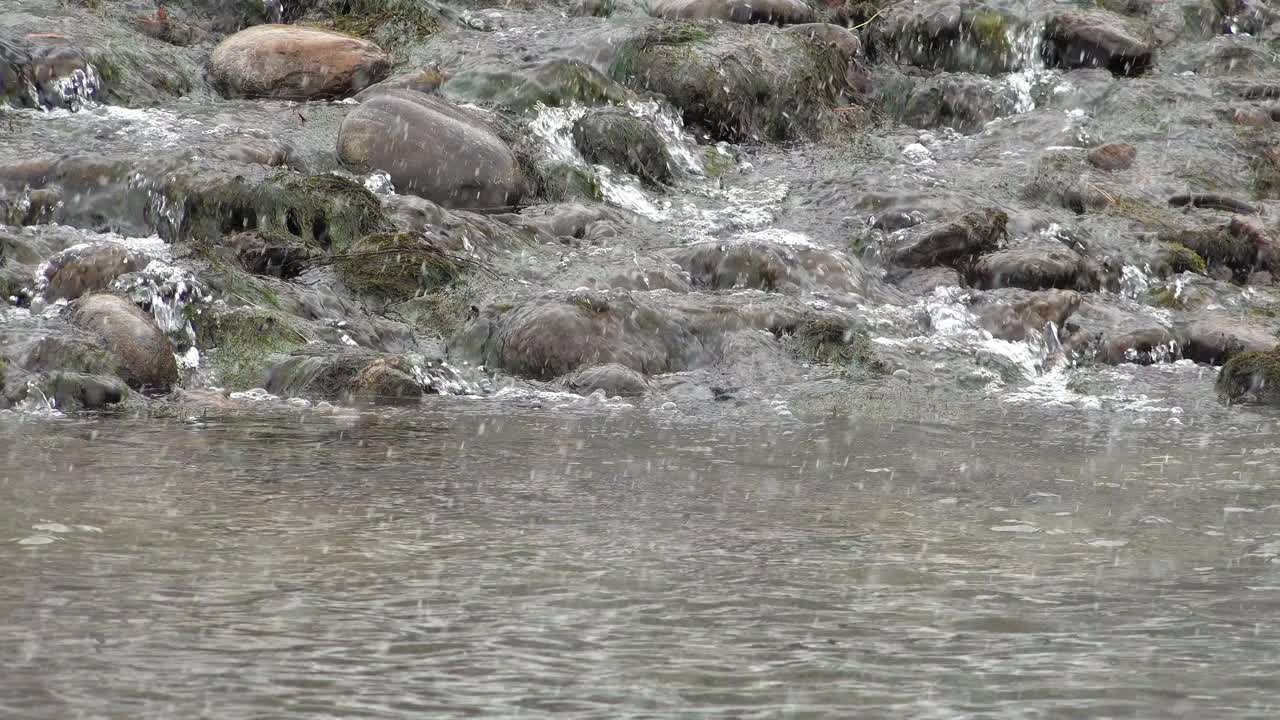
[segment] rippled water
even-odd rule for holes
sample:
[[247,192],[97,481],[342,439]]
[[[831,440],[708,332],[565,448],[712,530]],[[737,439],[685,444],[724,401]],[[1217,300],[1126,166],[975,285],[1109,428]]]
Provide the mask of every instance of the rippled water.
[[283,414],[220,419],[54,420],[0,418],[0,562],[7,582],[0,586],[0,715],[7,717],[644,717],[1271,718],[1280,712],[1280,490],[1274,422],[1240,421],[1237,427],[1135,427],[1114,416],[987,409],[968,422],[707,423],[626,411],[585,414],[529,410],[497,414],[492,404],[442,400],[430,410]]

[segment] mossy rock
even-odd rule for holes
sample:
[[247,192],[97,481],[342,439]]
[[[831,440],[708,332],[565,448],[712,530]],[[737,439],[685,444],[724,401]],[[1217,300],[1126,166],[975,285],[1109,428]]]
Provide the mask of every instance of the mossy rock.
[[1164,261],[1170,272],[1176,274],[1184,272],[1190,272],[1203,275],[1207,272],[1206,261],[1196,252],[1178,242],[1167,242],[1163,243],[1165,251]]
[[[313,24],[374,42],[385,48],[400,48],[415,44],[437,33],[444,25],[435,5],[417,0],[313,0],[309,12],[305,3],[285,3],[286,18],[306,11],[305,20]],[[292,10],[290,5],[298,6],[298,10]]]
[[799,33],[778,33],[767,27],[680,22],[651,26],[623,43],[608,71],[611,76],[634,90],[661,93],[680,111],[687,125],[700,127],[715,138],[735,142],[756,142],[816,139],[834,130],[838,123],[834,108],[848,105],[856,94],[846,81],[847,59],[839,48]]
[[337,269],[345,284],[356,293],[376,296],[390,302],[397,302],[450,285],[462,275],[465,267],[437,242],[424,234],[399,232],[369,235],[351,245],[347,251],[337,257]]
[[331,252],[342,252],[352,243],[368,234],[387,230],[391,227],[375,195],[359,184],[335,175],[304,176],[296,173],[280,172],[255,183],[240,177],[205,180],[191,179],[170,191],[182,208],[180,226],[167,233],[181,239],[216,240],[225,234],[256,230],[265,234],[287,234],[299,239],[310,247]]
[[547,202],[578,202],[582,201],[599,202],[604,200],[603,190],[596,176],[587,168],[565,163],[546,163],[536,159],[530,159],[523,165],[535,196]]
[[660,134],[648,120],[631,114],[622,108],[602,108],[586,114],[576,122],[572,129],[574,143],[587,162],[603,165],[634,175],[649,186],[659,186],[671,181],[673,174],[673,161]]
[[586,105],[621,104],[633,97],[629,91],[607,76],[585,63],[576,60],[556,59],[530,67],[514,70],[480,70],[460,73],[452,77],[440,87],[440,93],[452,101],[492,105],[520,112],[530,110],[540,104],[549,107],[563,107],[575,104]]
[[870,338],[865,332],[853,328],[845,321],[834,318],[814,318],[803,322],[795,329],[794,336],[797,343],[797,351],[800,356],[811,361],[835,366],[846,371],[860,371],[873,375],[886,375],[892,370],[877,354]]
[[720,178],[729,175],[737,170],[737,164],[734,157],[717,146],[712,145],[706,147],[703,153],[703,170],[706,176],[712,178]]
[[308,340],[289,317],[277,311],[264,308],[240,307],[227,310],[207,309],[202,313],[191,318],[197,345],[207,356],[217,376],[216,382],[229,389],[248,389],[262,386],[266,379],[269,366],[274,358],[302,347]]
[[1236,355],[1224,364],[1217,378],[1216,387],[1221,397],[1228,402],[1255,403],[1274,405],[1280,404],[1280,350],[1242,352]]
[[869,34],[872,53],[898,63],[930,69],[995,75],[1016,70],[1021,62],[1020,51],[1011,40],[1026,27],[1021,21],[993,7],[975,3],[958,8],[939,2],[930,3],[900,4],[884,12]]

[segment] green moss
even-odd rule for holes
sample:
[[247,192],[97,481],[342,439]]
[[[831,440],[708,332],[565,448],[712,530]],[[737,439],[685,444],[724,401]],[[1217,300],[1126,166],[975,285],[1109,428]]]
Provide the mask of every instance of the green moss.
[[1105,210],[1106,214],[1127,218],[1142,227],[1151,230],[1171,230],[1182,227],[1183,223],[1182,216],[1170,209],[1167,204],[1153,202],[1145,199],[1121,195],[1113,195],[1114,201],[1108,205]]
[[306,344],[307,339],[289,318],[281,313],[263,308],[241,307],[222,312],[206,311],[193,320],[198,346],[206,351],[220,384],[227,389],[249,389],[263,384],[268,366],[273,357],[290,352]]
[[1268,404],[1280,404],[1280,350],[1246,352],[1236,355],[1225,363],[1217,379],[1216,386],[1221,397],[1228,402],[1256,402]]
[[304,176],[296,173],[279,172],[257,183],[242,178],[188,179],[174,181],[180,185],[170,188],[170,193],[183,208],[181,225],[165,234],[182,239],[215,240],[223,235],[248,230],[288,234],[317,249],[340,252],[356,240],[368,234],[385,230],[390,226],[375,195],[359,184],[335,175]]
[[1001,13],[987,10],[976,12],[969,22],[968,27],[969,32],[976,44],[990,52],[1005,56],[1009,56],[1013,51],[1009,38],[1010,32],[1007,20]]
[[528,173],[537,196],[549,202],[561,202],[587,200],[600,203],[604,199],[603,190],[594,174],[584,168],[572,165],[560,163],[546,165],[536,164],[528,165]]
[[1207,270],[1204,258],[1186,246],[1176,242],[1165,242],[1163,244],[1168,252],[1166,261],[1172,273],[1192,272],[1203,275]]
[[709,40],[712,36],[709,24],[684,21],[676,21],[653,26],[641,35],[626,42],[618,51],[608,71],[609,76],[621,82],[626,82],[633,77],[641,67],[639,63],[643,55],[654,48],[687,46]]
[[869,336],[864,332],[852,330],[845,322],[829,318],[818,318],[804,321],[795,331],[794,336],[797,342],[797,350],[800,356],[815,362],[833,365],[846,370],[860,370],[873,375],[886,375],[892,369],[879,357]]
[[318,24],[346,34],[373,41],[385,47],[402,46],[418,42],[437,33],[442,27],[441,19],[431,4],[410,0],[321,0],[316,4],[315,15],[327,18]]
[[1174,289],[1170,287],[1160,287],[1149,290],[1148,297],[1148,303],[1155,307],[1174,309],[1180,308],[1181,304]]
[[703,152],[703,168],[707,177],[716,178],[723,177],[735,171],[737,166],[733,156],[722,151],[716,146],[708,146]]
[[440,92],[451,100],[491,104],[516,111],[529,110],[540,104],[550,107],[560,107],[575,104],[591,105],[625,103],[632,95],[609,77],[583,62],[563,59],[556,59],[528,68],[511,71],[472,71],[457,74],[441,86]]
[[401,302],[421,293],[434,291],[454,283],[464,271],[463,265],[423,234],[400,232],[369,235],[353,244],[347,252],[337,257],[337,269],[346,285],[355,292],[379,297],[389,302]]

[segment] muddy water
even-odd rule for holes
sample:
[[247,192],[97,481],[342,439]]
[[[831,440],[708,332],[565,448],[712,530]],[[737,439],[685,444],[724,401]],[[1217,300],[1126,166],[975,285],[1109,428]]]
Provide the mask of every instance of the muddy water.
[[715,427],[638,413],[520,411],[498,418],[481,405],[462,403],[419,411],[114,421],[4,419],[0,481],[0,644],[6,661],[0,713],[7,717],[713,717],[1270,718],[1280,709],[1280,580],[1275,427],[1264,421],[1225,430],[1119,427],[1111,418],[994,412],[967,424],[847,420]]

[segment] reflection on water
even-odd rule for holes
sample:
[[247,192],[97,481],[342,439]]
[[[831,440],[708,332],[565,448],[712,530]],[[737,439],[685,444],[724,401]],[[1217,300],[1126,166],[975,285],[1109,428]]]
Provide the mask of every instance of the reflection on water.
[[0,647],[5,669],[0,716],[29,718],[570,716],[583,717],[1171,717],[1271,718],[1280,712],[1280,445],[1272,428],[1227,433],[1178,428],[1126,429],[1030,416],[962,426],[831,421],[823,425],[718,428],[633,415],[585,418],[534,412],[496,418],[452,407],[447,413],[338,417],[300,415],[222,420],[0,420],[0,524]]

